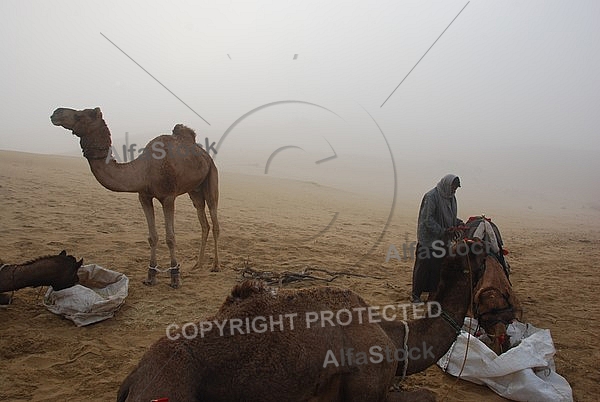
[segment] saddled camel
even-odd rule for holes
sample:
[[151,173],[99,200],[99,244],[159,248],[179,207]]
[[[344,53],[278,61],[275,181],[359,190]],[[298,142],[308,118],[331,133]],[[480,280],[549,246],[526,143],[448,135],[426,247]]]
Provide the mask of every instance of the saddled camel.
[[485,251],[489,254],[486,258],[484,266],[475,283],[472,311],[470,315],[476,318],[479,324],[486,332],[491,341],[490,347],[498,356],[510,348],[510,340],[506,333],[507,327],[513,320],[522,318],[522,308],[509,280],[510,267],[503,256],[507,253],[503,246],[503,241],[499,229],[490,219],[483,216],[472,217],[467,221],[466,236],[481,238],[485,246]]
[[518,299],[515,294],[503,268],[496,258],[490,255],[486,258],[484,268],[480,278],[474,288],[474,294],[472,316],[476,318],[479,324],[486,332],[492,342],[490,347],[495,353],[499,355],[510,348],[510,340],[506,333],[507,327],[513,320],[522,318],[522,309]]

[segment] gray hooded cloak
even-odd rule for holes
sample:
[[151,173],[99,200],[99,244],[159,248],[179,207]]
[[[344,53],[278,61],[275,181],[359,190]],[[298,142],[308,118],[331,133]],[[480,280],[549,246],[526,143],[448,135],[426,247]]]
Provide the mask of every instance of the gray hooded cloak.
[[452,174],[448,174],[441,179],[433,189],[426,193],[423,197],[419,212],[417,231],[417,238],[420,245],[424,247],[430,248],[435,240],[441,240],[444,233],[447,228],[458,225],[461,221],[457,217],[457,201],[451,189],[452,182],[458,177]]

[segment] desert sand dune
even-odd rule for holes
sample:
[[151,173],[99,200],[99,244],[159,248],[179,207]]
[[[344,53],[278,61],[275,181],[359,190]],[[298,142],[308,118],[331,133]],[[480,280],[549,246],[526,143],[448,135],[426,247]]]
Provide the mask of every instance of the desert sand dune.
[[[69,254],[126,274],[130,279],[129,298],[114,318],[82,329],[46,310],[41,304],[45,290],[27,289],[16,291],[13,304],[0,309],[0,400],[20,401],[63,400],[114,400],[120,384],[154,340],[164,335],[168,324],[200,320],[216,311],[240,276],[239,270],[245,263],[258,270],[278,271],[299,271],[307,267],[349,271],[381,278],[339,277],[331,284],[356,290],[367,302],[378,305],[408,301],[413,260],[385,260],[389,245],[393,244],[400,250],[404,241],[413,242],[420,191],[405,199],[398,199],[387,229],[378,243],[390,214],[390,203],[312,182],[222,171],[220,179],[221,272],[209,272],[209,267],[192,270],[200,244],[200,226],[188,197],[177,198],[175,224],[183,287],[172,290],[165,275],[154,288],[143,285],[148,263],[147,226],[136,195],[106,191],[93,177],[85,159],[0,151],[0,245],[0,258],[5,262],[19,262],[65,249]],[[600,333],[600,297],[598,293],[597,265],[600,261],[599,211],[579,208],[542,211],[506,207],[487,212],[501,229],[513,271],[511,278],[515,291],[522,302],[525,321],[551,330],[557,351],[555,358],[558,372],[570,382],[576,401],[594,401],[599,393],[600,352],[593,336]],[[404,381],[407,390],[424,386],[453,401],[504,400],[485,387],[454,379],[435,366]],[[169,263],[163,232],[159,232],[158,264],[166,268]],[[460,208],[461,218],[482,211]],[[162,228],[162,212],[157,207],[157,227]],[[330,229],[318,235],[336,214],[336,219]],[[211,255],[213,244],[210,238],[206,255]],[[302,286],[318,284],[306,281]]]

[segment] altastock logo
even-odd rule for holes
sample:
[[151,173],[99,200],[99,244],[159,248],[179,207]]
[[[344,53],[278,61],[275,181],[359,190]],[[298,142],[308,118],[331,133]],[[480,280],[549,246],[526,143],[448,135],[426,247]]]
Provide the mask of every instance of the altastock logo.
[[416,253],[417,242],[403,243],[401,248],[402,252],[402,256],[396,246],[392,244],[389,246],[385,261],[386,263],[393,259],[400,261],[406,261],[416,257],[420,259],[428,259],[432,257],[437,258],[442,258],[446,256],[454,257],[458,256],[463,257],[470,254],[477,255],[485,254],[492,255],[496,253],[495,247],[498,247],[494,243],[484,240],[476,242],[469,242],[465,241],[457,242],[454,248],[447,248],[442,240],[437,240],[432,243],[431,247],[420,247]]
[[370,363],[375,364],[382,363],[384,360],[390,363],[394,361],[403,362],[411,360],[426,359],[435,359],[432,346],[427,346],[426,342],[422,342],[422,347],[418,347],[414,346],[406,349],[400,348],[391,348],[388,346],[382,347],[378,345],[373,345],[366,351],[357,351],[352,348],[342,348],[338,351],[328,350],[324,359],[323,369],[331,365],[336,367],[345,366],[357,366]]
[[[104,163],[110,163],[114,159],[117,163],[132,161],[136,158],[142,160],[147,158],[162,159],[166,157],[167,152],[165,143],[161,141],[153,142],[149,149],[143,148],[145,147],[138,148],[136,143],[129,144],[128,131],[125,134],[125,144],[122,145],[122,154],[123,158],[121,159],[117,150],[114,146],[111,146],[111,152],[108,153]],[[196,146],[203,148],[214,158],[218,152],[215,148],[215,142],[210,142],[209,138],[205,136],[205,145],[198,143],[191,145],[183,144],[179,146],[169,148],[169,153],[175,157],[184,157],[191,154],[194,150],[190,147]]]
[[[342,116],[329,108],[315,103],[299,100],[281,100],[264,104],[254,108],[237,118],[225,131],[217,143],[206,137],[203,144],[199,143],[192,144],[168,145],[159,140],[149,143],[147,148],[139,147],[134,143],[129,144],[129,135],[125,132],[125,142],[122,146],[122,151],[120,156],[117,147],[111,147],[111,151],[107,155],[105,162],[110,164],[114,159],[118,162],[127,162],[136,159],[142,160],[150,158],[157,159],[163,159],[168,154],[173,157],[185,157],[197,151],[196,147],[204,148],[216,161],[225,143],[225,141],[248,117],[253,116],[255,120],[260,116],[260,112],[270,108],[287,107],[289,113],[289,106],[303,106],[294,114],[301,117],[306,111],[306,107],[318,109],[326,112],[341,124],[348,124]],[[372,147],[386,150],[385,154],[376,159],[380,162],[388,158],[391,163],[391,171],[388,176],[393,178],[393,191],[389,212],[377,235],[371,235],[372,241],[368,250],[353,264],[357,266],[361,264],[364,259],[372,255],[381,242],[390,224],[395,206],[397,193],[397,176],[394,158],[388,141],[383,131],[370,113],[365,109],[361,107],[370,122],[373,134],[367,140]],[[342,213],[333,205],[330,217],[320,223],[321,227],[309,234],[293,241],[300,243],[307,243],[316,240],[330,230],[334,228]],[[340,155],[336,149],[334,139],[323,138],[323,146],[328,156],[315,160],[314,165],[321,166],[327,163],[334,163]],[[275,148],[269,155],[265,161],[256,161],[260,164],[264,164],[264,175],[268,175],[273,161],[280,155],[289,150],[294,149],[306,152],[301,146],[292,144]],[[306,233],[306,230],[300,230],[299,233]],[[378,139],[382,144],[375,144]],[[270,126],[266,120],[265,127]],[[293,233],[297,231],[289,231]]]

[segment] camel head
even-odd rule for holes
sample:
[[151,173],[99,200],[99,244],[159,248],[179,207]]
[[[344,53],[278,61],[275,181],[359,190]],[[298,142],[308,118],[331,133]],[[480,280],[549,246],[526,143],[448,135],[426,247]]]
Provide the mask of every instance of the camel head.
[[490,288],[482,291],[476,295],[477,315],[479,323],[493,343],[489,347],[498,355],[506,351],[510,348],[510,339],[506,332],[508,326],[515,317],[515,313],[508,301],[501,293],[498,289]]
[[60,108],[55,110],[50,118],[52,123],[57,126],[61,126],[72,131],[74,135],[80,138],[80,145],[83,151],[84,156],[88,159],[105,159],[109,153],[111,142],[110,133],[102,117],[102,113],[100,108],[76,110],[65,108]]
[[67,254],[65,250],[64,250],[56,256],[51,258],[50,264],[55,264],[55,268],[48,267],[48,272],[53,272],[49,277],[51,285],[55,291],[61,290],[73,286],[79,282],[78,270],[79,270],[83,263],[83,259],[77,261],[75,257]]
[[65,108],[60,108],[56,109],[50,118],[52,123],[57,126],[61,126],[72,131],[74,135],[80,137],[86,134],[86,129],[91,122],[102,119],[102,113],[99,107],[92,109],[76,110]]

